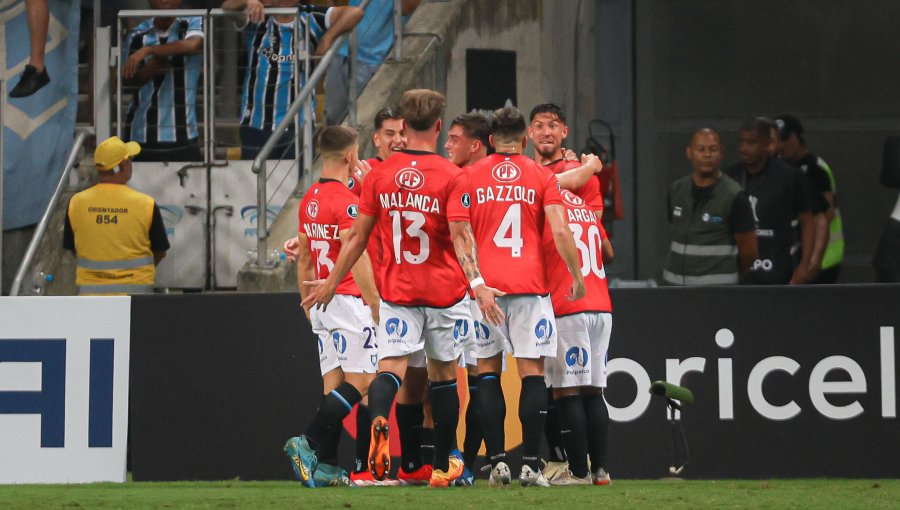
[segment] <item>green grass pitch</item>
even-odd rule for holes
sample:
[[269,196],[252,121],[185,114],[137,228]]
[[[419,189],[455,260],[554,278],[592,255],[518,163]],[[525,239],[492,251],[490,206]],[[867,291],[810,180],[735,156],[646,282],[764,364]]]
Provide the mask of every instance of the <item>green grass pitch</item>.
[[609,487],[574,487],[522,488],[516,485],[501,489],[491,489],[481,480],[476,487],[441,489],[418,487],[396,488],[327,488],[310,490],[290,482],[202,482],[0,486],[0,508],[5,510],[22,509],[234,509],[354,509],[367,510],[413,508],[424,510],[490,510],[538,508],[568,510],[664,508],[824,508],[853,509],[900,508],[900,480],[859,480],[814,479],[810,480],[714,481],[615,480]]

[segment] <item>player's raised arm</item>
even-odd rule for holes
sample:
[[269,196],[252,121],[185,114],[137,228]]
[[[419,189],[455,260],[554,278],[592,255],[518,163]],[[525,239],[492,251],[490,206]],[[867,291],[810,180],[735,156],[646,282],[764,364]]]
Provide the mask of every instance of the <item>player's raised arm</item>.
[[[351,269],[354,280],[359,288],[363,298],[372,311],[373,319],[377,325],[379,322],[379,311],[380,299],[374,279],[374,271],[368,254],[365,249]],[[341,239],[342,245],[346,242],[346,237],[351,229],[346,229],[339,233]]]
[[[326,280],[320,285],[316,285],[302,302],[302,306],[307,309],[315,305],[327,305],[333,297],[336,288],[364,252],[370,235],[375,225],[375,217],[360,213],[353,225],[341,239],[341,249],[333,269]],[[306,282],[307,286],[314,282]]]
[[552,232],[556,248],[567,267],[573,279],[573,285],[568,298],[573,301],[582,298],[586,294],[584,279],[581,270],[579,257],[572,233],[566,221],[564,206],[557,204],[551,204],[543,207]]
[[565,171],[557,175],[561,188],[573,191],[577,190],[586,184],[593,175],[601,173],[603,165],[599,157],[592,154],[586,154],[581,157],[582,166]]

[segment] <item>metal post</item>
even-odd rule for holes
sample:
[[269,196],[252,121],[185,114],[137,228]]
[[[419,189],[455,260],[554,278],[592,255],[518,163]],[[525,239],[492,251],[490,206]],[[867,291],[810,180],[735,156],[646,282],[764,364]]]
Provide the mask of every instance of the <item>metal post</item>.
[[207,172],[209,172],[209,164],[212,159],[211,148],[209,144],[211,139],[210,110],[211,99],[210,94],[210,64],[209,53],[208,48],[212,47],[210,25],[211,18],[207,12],[203,17],[204,21],[203,25],[204,39],[204,44],[202,54],[203,61],[202,68],[203,82],[202,84],[204,97],[203,106],[204,110],[203,114],[204,120],[204,162],[207,166]]
[[122,81],[122,70],[123,48],[125,42],[122,37],[122,17],[117,17],[116,45],[114,48],[116,52],[115,60],[116,62],[116,82],[117,86],[116,95],[116,135],[122,139],[122,92],[123,86]]
[[[293,74],[294,98],[298,97],[300,91],[303,84],[305,84],[306,74],[303,75],[303,79],[301,81],[301,71],[308,68],[309,62],[308,55],[308,38],[305,34],[304,38],[298,37],[300,26],[300,12],[299,9],[294,21],[294,51]],[[299,165],[301,156],[302,146],[301,141],[302,139],[300,118],[298,115],[294,120],[294,146],[295,152],[294,156],[295,164]],[[301,68],[301,58],[303,59],[304,64]],[[304,169],[300,168],[301,176]],[[303,31],[308,35],[308,30]]]
[[393,21],[395,40],[394,38],[393,55],[395,61],[399,62],[402,58],[403,25],[402,20],[402,7],[401,0],[393,0]]
[[347,103],[348,107],[347,114],[349,125],[356,128],[358,123],[357,114],[357,100],[359,93],[357,89],[357,63],[358,41],[358,32],[359,28],[357,24],[352,30],[349,36],[349,49],[347,61],[348,71],[348,99]]
[[260,267],[269,267],[267,253],[267,239],[268,235],[267,222],[267,208],[266,185],[267,174],[265,159],[262,159],[257,176],[257,254],[255,266]]
[[102,141],[110,137],[111,130],[110,121],[111,94],[110,87],[110,54],[111,40],[110,27],[95,28],[94,51],[94,81],[93,85],[94,97],[94,123],[97,141]]
[[92,4],[93,6],[93,25],[95,29],[100,27],[102,23],[101,16],[101,0],[93,0]]
[[4,172],[3,153],[3,133],[5,129],[4,124],[4,119],[3,114],[6,101],[6,84],[0,79],[0,295],[2,295],[2,283],[3,239],[3,207],[4,203],[3,198],[3,176]]
[[[315,95],[315,89],[313,89],[304,104],[302,129],[303,127],[302,166],[302,175],[307,176],[311,173],[313,158],[313,150],[312,146],[313,142],[312,130],[314,118],[314,112],[312,106]],[[303,72],[303,85],[309,84],[310,70],[312,64],[311,45],[311,36],[309,28],[309,20],[308,17],[304,33],[305,44],[304,51],[304,56],[305,60]],[[333,49],[335,52],[340,45],[337,44]],[[323,66],[326,64],[320,61],[319,64]],[[300,158],[298,154],[298,162]]]

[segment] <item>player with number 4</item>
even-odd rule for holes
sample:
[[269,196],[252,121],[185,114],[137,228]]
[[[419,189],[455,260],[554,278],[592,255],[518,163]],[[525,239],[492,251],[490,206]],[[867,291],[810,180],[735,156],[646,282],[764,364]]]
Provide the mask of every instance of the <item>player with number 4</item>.
[[499,325],[504,317],[494,300],[501,292],[486,286],[479,270],[476,246],[468,218],[465,171],[434,152],[441,129],[441,119],[446,103],[444,96],[435,91],[419,89],[405,92],[399,105],[407,134],[407,149],[397,153],[371,172],[363,183],[358,215],[342,244],[334,269],[324,283],[315,287],[303,302],[304,306],[330,306],[339,283],[365,249],[370,235],[377,226],[382,244],[380,291],[379,359],[378,374],[369,389],[369,406],[372,419],[369,466],[374,478],[383,481],[390,469],[388,419],[391,406],[402,382],[411,356],[426,353],[435,434],[434,466],[430,486],[446,487],[463,473],[462,460],[449,454],[454,446],[459,414],[459,399],[456,386],[456,362],[463,346],[475,336],[469,304],[468,287],[472,288],[486,321]]
[[522,384],[518,410],[523,432],[523,465],[519,480],[522,485],[548,486],[541,471],[539,450],[543,436],[548,394],[544,380],[544,358],[556,356],[557,345],[555,320],[545,273],[545,256],[541,242],[546,217],[557,250],[567,266],[572,278],[568,299],[577,300],[584,296],[585,288],[577,249],[567,222],[557,179],[552,172],[523,155],[526,144],[526,122],[523,113],[514,107],[505,107],[494,112],[491,124],[491,142],[497,152],[468,167],[469,217],[475,236],[485,282],[507,293],[496,300],[506,319],[500,324],[491,326],[478,337],[475,350],[479,373],[479,408],[488,458],[491,464],[490,486],[510,483],[510,472],[506,460],[504,425],[506,410],[500,379],[502,356],[509,351],[515,357]]

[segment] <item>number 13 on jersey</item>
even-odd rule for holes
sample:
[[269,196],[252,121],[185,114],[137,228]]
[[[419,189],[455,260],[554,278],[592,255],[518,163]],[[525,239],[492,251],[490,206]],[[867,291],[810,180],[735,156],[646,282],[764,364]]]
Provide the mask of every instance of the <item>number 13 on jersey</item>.
[[[404,260],[411,264],[423,264],[428,258],[430,250],[429,237],[422,229],[426,221],[425,215],[417,211],[400,211],[392,210],[387,213],[392,219],[392,244],[395,263],[400,265]],[[419,243],[417,252],[402,249],[403,233],[411,239],[418,239]],[[403,229],[404,222],[410,222],[407,226]]]

